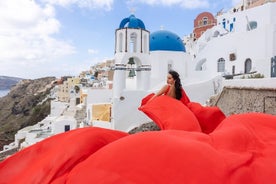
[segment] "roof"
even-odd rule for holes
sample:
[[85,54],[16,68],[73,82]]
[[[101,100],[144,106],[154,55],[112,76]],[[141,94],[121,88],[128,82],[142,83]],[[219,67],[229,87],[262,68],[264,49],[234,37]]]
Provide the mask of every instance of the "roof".
[[179,51],[186,52],[186,50],[182,40],[178,35],[169,31],[164,30],[160,30],[150,34],[150,51],[156,51],[160,50],[167,51]]
[[132,14],[133,15],[131,15],[128,17],[123,19],[120,24],[119,27],[121,29],[126,27],[129,28],[136,28],[145,29],[145,25],[144,25],[143,21],[137,18]]

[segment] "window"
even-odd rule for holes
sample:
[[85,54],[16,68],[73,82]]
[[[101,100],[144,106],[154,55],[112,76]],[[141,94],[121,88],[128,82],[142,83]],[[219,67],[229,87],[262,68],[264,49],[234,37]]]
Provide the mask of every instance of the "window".
[[143,52],[146,53],[148,52],[148,39],[147,35],[144,35],[143,44],[144,48]]
[[235,65],[233,65],[232,68],[232,73],[234,76],[235,72]]
[[224,58],[220,58],[217,63],[217,72],[224,72],[225,70],[225,59]]
[[122,45],[123,47],[123,35],[121,32],[119,35],[119,52],[120,52],[124,51],[121,49],[123,49]]
[[245,68],[244,73],[250,73],[250,72],[252,68],[252,63],[251,59],[247,58],[249,59],[246,59],[245,64]]
[[226,27],[226,22],[225,17],[222,21],[223,28],[225,29]]
[[131,33],[130,38],[130,49],[129,47],[130,50],[128,51],[133,52],[137,52],[137,34],[135,33]]
[[232,32],[234,28],[234,24],[232,22],[230,25],[230,32]]
[[236,56],[235,53],[230,53],[229,58],[230,61],[235,61],[236,60]]
[[64,129],[65,132],[70,130],[70,125],[66,125],[65,124]]
[[203,17],[202,22],[203,20],[203,25],[207,25],[208,23],[208,18],[207,17]]
[[170,61],[168,64],[168,71],[169,71],[173,69],[173,65]]
[[249,31],[257,28],[257,22],[255,21],[249,21],[247,25],[247,31]]

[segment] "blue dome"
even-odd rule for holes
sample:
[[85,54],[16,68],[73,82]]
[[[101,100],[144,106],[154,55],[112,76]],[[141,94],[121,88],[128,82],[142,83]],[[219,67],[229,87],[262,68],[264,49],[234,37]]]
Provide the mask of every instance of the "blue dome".
[[185,46],[184,45],[180,37],[174,33],[170,32],[171,31],[159,30],[161,31],[157,31],[150,34],[150,51],[179,51],[186,52]]
[[[144,25],[143,21],[142,21],[134,16],[135,15],[131,15],[127,18],[124,18],[121,22],[119,28],[121,29],[125,27],[125,26],[129,28],[136,28],[145,29],[145,25]],[[125,25],[128,24],[127,26]]]

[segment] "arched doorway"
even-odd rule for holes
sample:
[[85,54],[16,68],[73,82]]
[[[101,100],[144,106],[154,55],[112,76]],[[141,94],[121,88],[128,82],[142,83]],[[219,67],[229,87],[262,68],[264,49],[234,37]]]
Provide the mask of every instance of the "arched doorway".
[[205,67],[206,62],[206,58],[204,58],[200,60],[197,64],[195,70],[198,71],[202,71],[206,69],[206,65]]
[[223,58],[219,58],[217,62],[217,72],[225,72],[225,59]]
[[271,58],[271,77],[276,77],[276,56],[275,56]]
[[248,72],[249,74],[252,68],[252,62],[250,58],[247,58],[245,61],[244,69],[244,73],[246,73],[247,74]]

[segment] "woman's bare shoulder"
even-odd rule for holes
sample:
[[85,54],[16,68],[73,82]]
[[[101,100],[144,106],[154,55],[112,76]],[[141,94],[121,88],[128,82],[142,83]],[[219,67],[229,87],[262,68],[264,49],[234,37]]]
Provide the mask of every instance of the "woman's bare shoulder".
[[165,93],[167,90],[169,86],[168,84],[164,85],[156,94],[156,96],[159,96]]
[[170,87],[170,85],[169,84],[165,84],[161,89],[166,89]]

